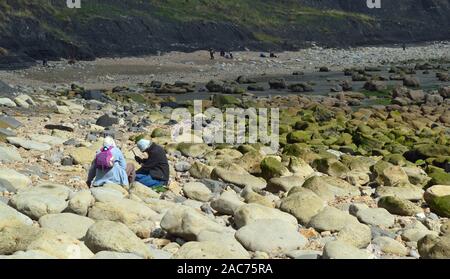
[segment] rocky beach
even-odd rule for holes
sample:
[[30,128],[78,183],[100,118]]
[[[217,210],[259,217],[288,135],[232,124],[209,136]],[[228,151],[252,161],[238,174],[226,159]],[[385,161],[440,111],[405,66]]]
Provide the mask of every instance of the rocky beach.
[[[117,59],[105,58],[68,64],[66,60],[50,61],[48,67],[36,65],[28,69],[0,71],[0,259],[385,259],[450,259],[450,45],[446,41],[401,48],[397,46],[338,49],[314,47],[292,52],[279,53],[277,58],[260,58],[258,52],[244,51],[234,53],[234,60],[220,58],[210,60],[206,51],[187,53],[173,52],[156,56]],[[192,112],[193,100],[202,100],[203,108],[272,108],[279,108],[279,147],[276,151],[259,142],[242,144],[177,142],[171,137],[173,128],[183,120],[171,117],[174,108],[186,108]],[[171,180],[166,189],[152,189],[135,182],[127,188],[112,184],[90,189],[86,184],[87,171],[105,135],[113,137],[129,162],[136,164],[132,150],[138,139],[147,138],[164,147],[170,163]],[[199,115],[205,127],[214,120],[203,114]]]

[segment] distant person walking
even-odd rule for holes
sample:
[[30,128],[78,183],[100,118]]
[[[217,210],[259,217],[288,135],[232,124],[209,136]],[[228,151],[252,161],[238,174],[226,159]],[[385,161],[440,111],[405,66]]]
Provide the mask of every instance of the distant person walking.
[[403,51],[406,51],[406,45],[404,42],[402,45]]
[[213,60],[216,58],[214,56],[215,52],[211,47],[209,50],[210,55],[210,59]]

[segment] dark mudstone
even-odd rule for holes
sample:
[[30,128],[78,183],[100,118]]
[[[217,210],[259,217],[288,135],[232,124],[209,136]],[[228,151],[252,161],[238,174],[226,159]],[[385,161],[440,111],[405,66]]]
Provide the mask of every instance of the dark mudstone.
[[72,132],[75,130],[71,127],[60,124],[49,124],[44,126],[46,129],[55,130],[60,130],[65,131]]
[[88,91],[84,91],[82,95],[83,99],[88,100],[95,100],[101,102],[105,102],[109,101],[109,99],[103,92],[95,90],[92,90]]
[[118,118],[110,116],[110,115],[105,114],[97,119],[96,124],[97,125],[104,127],[110,127],[115,124],[118,124]]
[[66,166],[72,166],[73,164],[73,159],[70,157],[64,157],[61,161],[61,165]]
[[205,178],[198,181],[202,183],[207,187],[214,193],[220,193],[226,188],[226,184],[220,181]]
[[67,146],[75,146],[79,144],[79,142],[75,139],[71,138],[73,139],[70,139],[64,142],[63,144]]

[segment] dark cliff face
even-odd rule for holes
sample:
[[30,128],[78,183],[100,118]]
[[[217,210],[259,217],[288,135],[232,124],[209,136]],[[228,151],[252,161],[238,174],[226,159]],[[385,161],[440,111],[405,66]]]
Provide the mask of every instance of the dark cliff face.
[[[343,47],[357,45],[414,42],[437,40],[448,40],[450,36],[450,0],[381,0],[382,5],[381,9],[369,9],[366,4],[366,0],[253,0],[242,0],[243,6],[236,0],[230,1],[233,5],[224,0],[215,5],[206,7],[193,5],[192,2],[205,3],[198,0],[156,0],[142,1],[96,0],[82,1],[82,10],[69,10],[65,5],[66,0],[1,0],[0,6],[0,40],[0,64],[12,66],[14,62],[23,65],[36,59],[46,58],[51,59],[64,58],[91,59],[101,56],[143,55],[163,51],[178,50],[189,51],[208,48],[273,50],[294,49],[313,41],[323,45]],[[241,16],[235,15],[242,8]],[[92,6],[94,2],[102,6]]]

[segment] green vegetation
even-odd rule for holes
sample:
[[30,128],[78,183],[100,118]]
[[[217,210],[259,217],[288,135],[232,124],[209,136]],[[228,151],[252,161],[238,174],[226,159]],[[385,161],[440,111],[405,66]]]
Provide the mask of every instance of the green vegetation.
[[[282,39],[267,30],[275,30],[281,27],[290,25],[319,24],[325,20],[343,21],[350,19],[360,21],[369,25],[374,19],[366,15],[336,10],[330,10],[316,9],[305,6],[295,0],[285,0],[281,1],[275,0],[129,0],[125,1],[109,0],[82,1],[82,9],[70,9],[65,6],[65,0],[57,5],[48,0],[0,0],[0,28],[8,21],[8,17],[18,17],[39,19],[44,28],[66,41],[70,41],[70,36],[59,27],[64,25],[55,25],[53,20],[49,20],[45,24],[45,18],[52,18],[64,22],[76,21],[86,23],[95,18],[110,19],[125,19],[129,17],[137,17],[150,20],[163,19],[183,22],[198,21],[228,22],[252,29],[257,40],[270,43],[281,43]],[[329,33],[329,29],[321,28],[322,32]]]

